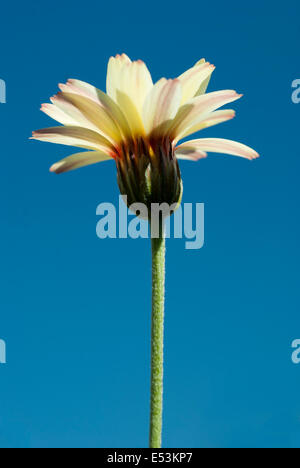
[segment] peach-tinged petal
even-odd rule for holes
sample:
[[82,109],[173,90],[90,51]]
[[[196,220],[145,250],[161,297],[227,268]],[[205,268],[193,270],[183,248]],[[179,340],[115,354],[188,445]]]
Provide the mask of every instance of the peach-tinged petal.
[[149,135],[154,130],[157,137],[158,132],[161,135],[165,134],[169,128],[177,112],[180,105],[182,92],[180,81],[176,79],[174,80],[167,80],[163,78],[156,83],[149,94],[145,102],[143,112],[143,119],[146,131]]
[[235,111],[230,109],[222,110],[215,111],[205,116],[202,116],[197,123],[187,128],[182,134],[178,135],[178,139],[181,139],[206,128],[219,124],[232,119],[235,117]]
[[114,150],[114,149],[110,142],[99,134],[91,130],[85,128],[72,126],[66,127],[55,127],[38,130],[33,132],[32,139],[71,146],[75,146],[95,150],[104,150],[111,156]]
[[228,154],[241,157],[251,160],[258,158],[259,154],[251,148],[243,144],[233,141],[225,139],[211,138],[202,139],[192,140],[184,143],[178,146],[175,150],[180,152],[187,148],[193,148],[196,153],[198,150],[206,152],[214,152],[219,153]]
[[171,129],[173,134],[172,136],[175,138],[184,133],[189,127],[193,126],[207,114],[219,108],[240,98],[242,95],[238,94],[232,90],[224,90],[210,93],[195,97],[182,106],[180,108],[175,118]]
[[211,75],[215,68],[214,66],[207,62],[205,62],[196,65],[178,77],[181,83],[183,92],[182,93],[182,104],[186,102],[197,95],[202,85],[207,82],[207,81]]
[[50,168],[50,172],[54,172],[54,173],[58,174],[70,171],[89,165],[95,164],[104,161],[113,159],[104,152],[98,151],[93,151],[91,152],[85,152],[74,154],[68,157],[67,157],[56,163]]
[[158,101],[165,86],[168,82],[166,78],[162,78],[157,82],[156,82],[151,91],[148,95],[145,101],[143,109],[143,121],[146,132],[149,134],[153,128],[156,113],[157,105]]

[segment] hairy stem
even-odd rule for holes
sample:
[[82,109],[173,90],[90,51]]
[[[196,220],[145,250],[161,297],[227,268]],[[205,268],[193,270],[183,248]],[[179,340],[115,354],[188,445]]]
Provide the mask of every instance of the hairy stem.
[[162,421],[163,399],[163,358],[164,336],[164,310],[165,288],[165,240],[162,228],[159,238],[152,238],[152,322],[151,345],[151,400],[150,423],[150,448],[161,448]]

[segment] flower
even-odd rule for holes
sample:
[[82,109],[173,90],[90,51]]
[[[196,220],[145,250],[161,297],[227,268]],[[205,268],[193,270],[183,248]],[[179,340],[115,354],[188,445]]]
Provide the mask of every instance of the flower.
[[33,132],[33,139],[83,148],[89,151],[74,154],[58,162],[51,167],[50,172],[61,173],[114,158],[117,166],[118,180],[121,193],[127,196],[129,205],[135,202],[142,202],[148,205],[153,202],[175,204],[181,202],[182,186],[178,159],[197,161],[207,156],[207,152],[225,153],[253,160],[259,156],[254,150],[240,143],[224,139],[212,138],[197,139],[178,144],[179,141],[198,131],[231,119],[236,115],[233,110],[218,110],[219,108],[236,100],[243,96],[232,90],[227,90],[205,93],[212,73],[215,67],[203,59],[176,79],[161,79],[153,85],[149,70],[141,60],[133,61],[123,54],[110,58],[108,65],[106,94],[93,86],[82,81],[71,79],[65,84],[59,84],[60,92],[51,98],[51,104],[43,104],[41,110],[63,125]]

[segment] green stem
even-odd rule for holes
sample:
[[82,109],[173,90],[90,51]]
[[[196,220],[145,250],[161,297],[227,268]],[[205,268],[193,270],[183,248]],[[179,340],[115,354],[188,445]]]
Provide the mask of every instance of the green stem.
[[164,309],[165,287],[165,240],[162,228],[160,237],[156,239],[152,239],[152,323],[151,346],[151,400],[150,423],[150,448],[161,448],[162,419],[163,399],[163,359],[164,325]]

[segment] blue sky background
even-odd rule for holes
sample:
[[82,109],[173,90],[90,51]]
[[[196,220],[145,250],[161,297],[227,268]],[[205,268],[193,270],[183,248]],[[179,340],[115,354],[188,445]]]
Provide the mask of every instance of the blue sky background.
[[185,202],[205,202],[206,212],[206,245],[199,251],[185,251],[183,240],[168,241],[167,272],[164,447],[300,447],[300,367],[291,363],[291,341],[300,337],[299,248],[300,227],[299,210],[299,136],[300,106],[291,102],[291,82],[300,77],[299,48],[299,2],[289,1],[280,4],[268,1],[228,2],[104,2],[87,0],[83,3],[53,1],[48,5],[35,1],[2,5],[0,77],[7,82],[7,104],[0,104],[1,165],[0,178],[1,236],[0,301],[0,337],[7,342],[7,365],[0,365],[0,447],[146,447],[148,436],[150,321],[150,253],[148,240],[99,240],[95,233],[97,204],[118,201],[115,166],[107,163],[56,177],[48,172],[50,164],[71,153],[67,147],[28,141],[32,130],[52,125],[52,121],[38,110],[57,89],[56,85],[70,77],[85,80],[105,89],[106,65],[109,56],[123,51],[133,58],[144,58],[156,80],[162,76],[175,77],[203,56],[217,66],[209,90],[236,89],[245,96],[232,106],[238,111],[235,120],[207,130],[203,135],[234,139],[255,147],[261,154],[261,159],[255,162],[215,154],[198,163],[181,163]]

